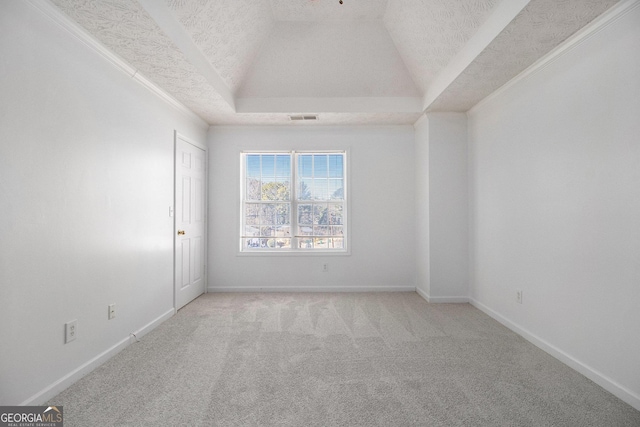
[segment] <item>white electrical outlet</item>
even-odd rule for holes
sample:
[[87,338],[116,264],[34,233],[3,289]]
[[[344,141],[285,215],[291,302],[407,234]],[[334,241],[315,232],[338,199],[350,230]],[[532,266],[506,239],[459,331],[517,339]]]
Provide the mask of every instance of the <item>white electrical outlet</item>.
[[516,295],[517,303],[522,304],[523,302],[523,291],[521,290],[516,290]]
[[322,266],[322,272],[328,272],[329,270],[328,263],[324,263]]
[[65,324],[65,344],[70,342],[76,339],[77,331],[77,319],[75,319]]
[[108,307],[108,319],[111,320],[115,318],[116,316],[115,307],[116,309],[115,304],[110,304]]

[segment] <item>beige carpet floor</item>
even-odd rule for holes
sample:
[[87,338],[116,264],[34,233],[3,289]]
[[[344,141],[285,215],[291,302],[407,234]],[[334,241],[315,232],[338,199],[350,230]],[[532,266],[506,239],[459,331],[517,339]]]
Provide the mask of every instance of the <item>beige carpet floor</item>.
[[144,337],[47,403],[64,406],[65,426],[538,426],[640,426],[639,412],[468,304],[429,304],[414,292],[402,293],[330,293],[205,294]]

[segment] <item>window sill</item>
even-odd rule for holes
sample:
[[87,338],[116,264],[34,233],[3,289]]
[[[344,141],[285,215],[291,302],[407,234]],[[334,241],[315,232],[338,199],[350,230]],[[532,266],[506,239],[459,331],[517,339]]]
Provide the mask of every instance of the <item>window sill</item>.
[[285,257],[289,256],[293,257],[304,256],[350,256],[351,254],[350,250],[325,250],[327,251],[320,250],[306,251],[302,250],[296,251],[259,251],[240,251],[235,255],[242,257],[254,257],[252,256],[261,257],[266,256]]

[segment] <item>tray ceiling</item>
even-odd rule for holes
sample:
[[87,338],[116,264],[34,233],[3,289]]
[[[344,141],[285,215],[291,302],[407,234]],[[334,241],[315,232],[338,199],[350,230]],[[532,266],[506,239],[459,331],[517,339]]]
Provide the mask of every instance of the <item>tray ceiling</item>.
[[613,5],[616,0],[360,0],[304,0],[50,0],[56,8],[145,77],[210,124],[289,124],[288,114],[319,113],[319,124],[413,124],[424,111],[466,111]]
[[299,22],[318,21],[332,21],[353,22],[377,20],[381,20],[383,17],[387,8],[388,0],[345,0],[341,6],[337,0],[304,0],[300,1],[284,0],[270,0],[273,13],[273,18],[277,21],[295,21]]

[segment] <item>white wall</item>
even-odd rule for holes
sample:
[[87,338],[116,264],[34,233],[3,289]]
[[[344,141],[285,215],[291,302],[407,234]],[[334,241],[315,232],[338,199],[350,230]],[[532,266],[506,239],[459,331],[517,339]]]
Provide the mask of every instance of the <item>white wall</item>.
[[417,286],[431,302],[457,302],[466,301],[468,296],[468,190],[467,167],[467,119],[464,113],[429,113],[415,125],[416,163],[416,201],[418,241],[416,246],[417,268]]
[[[469,115],[471,206],[472,295],[477,305],[507,323],[639,409],[640,405],[640,119],[640,7],[636,5],[633,10],[525,79],[472,110]],[[523,289],[523,304],[516,304],[516,289]]]
[[[85,371],[81,367],[110,349],[119,349],[128,342],[129,333],[173,312],[172,255],[173,222],[167,213],[173,199],[173,129],[205,142],[206,128],[177,112],[24,2],[0,2],[0,192],[0,359],[0,405],[43,402]],[[75,342],[63,345],[64,323],[77,318],[78,334]],[[107,304],[117,303],[117,318],[107,321]]]
[[[209,134],[210,161],[209,238],[209,290],[288,289],[322,290],[411,289],[415,288],[414,191],[413,128],[409,126],[369,127],[344,127],[296,126],[292,127],[211,127]],[[350,206],[349,215],[351,256],[238,256],[239,216],[240,151],[253,149],[266,150],[294,149],[299,150],[349,149],[349,188]],[[320,268],[323,262],[329,262],[329,272],[323,273]]]
[[429,301],[431,292],[430,283],[430,268],[429,264],[430,260],[429,247],[430,238],[429,231],[429,212],[430,212],[429,201],[429,122],[426,116],[423,115],[414,126],[415,130],[414,136],[415,140],[415,171],[416,181],[415,185],[416,233],[416,290]]

